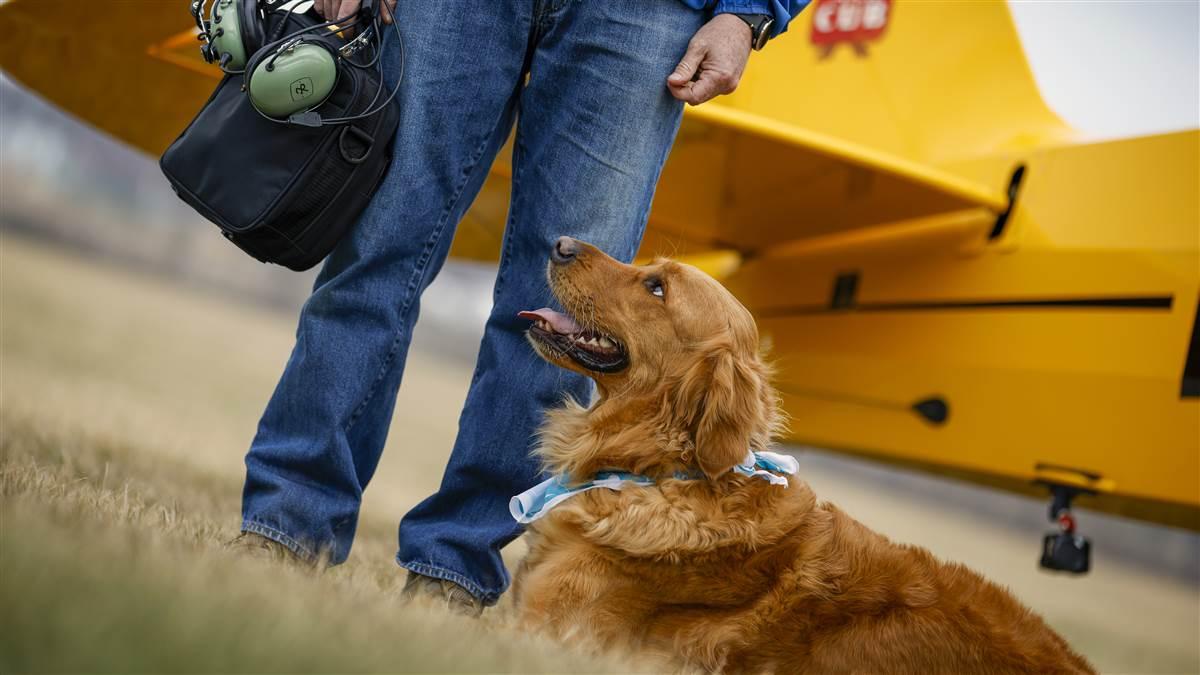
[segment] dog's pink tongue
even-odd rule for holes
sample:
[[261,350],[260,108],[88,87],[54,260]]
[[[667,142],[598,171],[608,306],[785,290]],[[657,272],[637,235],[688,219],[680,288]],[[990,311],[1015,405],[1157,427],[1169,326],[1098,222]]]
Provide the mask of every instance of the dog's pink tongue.
[[549,308],[543,308],[538,310],[528,311],[522,311],[518,313],[519,317],[535,321],[540,320],[547,322],[556,333],[565,334],[572,334],[581,332],[581,328],[571,317],[555,311]]

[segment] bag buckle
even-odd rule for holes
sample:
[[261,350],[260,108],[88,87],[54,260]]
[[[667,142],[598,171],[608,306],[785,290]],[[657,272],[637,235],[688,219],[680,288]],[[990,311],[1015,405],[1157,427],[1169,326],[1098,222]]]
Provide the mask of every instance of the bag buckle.
[[[341,155],[348,163],[356,165],[361,163],[367,159],[373,148],[374,138],[358,127],[351,124],[347,124],[342,129],[339,135],[338,146]],[[353,155],[348,149],[346,144],[347,134],[353,134],[356,140],[366,145],[366,149],[358,156]]]

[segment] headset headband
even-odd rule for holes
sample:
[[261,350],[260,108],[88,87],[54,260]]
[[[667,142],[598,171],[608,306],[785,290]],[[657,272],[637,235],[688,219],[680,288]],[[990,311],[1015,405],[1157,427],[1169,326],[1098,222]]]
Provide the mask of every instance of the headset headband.
[[[265,118],[274,122],[308,127],[344,124],[376,114],[381,111],[394,100],[399,91],[403,77],[406,58],[402,34],[396,21],[392,21],[400,51],[401,64],[395,87],[383,102],[376,106],[384,87],[381,57],[383,45],[380,24],[382,4],[379,0],[362,0],[359,10],[353,17],[342,17],[309,26],[280,37],[296,7],[303,4],[308,0],[294,2],[285,10],[288,14],[272,32],[271,38],[256,49],[256,54],[263,57],[266,51],[272,51],[271,60],[302,42],[316,42],[328,49],[335,62],[342,61],[350,67],[379,67],[379,88],[365,112],[356,115],[324,119],[312,109],[292,114],[285,120],[273,117],[254,107]],[[251,62],[258,64],[265,60],[246,53],[246,68],[242,70],[231,70],[226,67],[226,60],[213,52],[212,22],[204,19],[206,6],[222,0],[191,0],[190,12],[200,32],[197,38],[206,44],[201,48],[207,61],[219,59],[218,66],[228,74],[245,74],[247,87],[252,73],[248,67]],[[353,28],[361,28],[356,36],[339,47],[322,40],[304,40],[310,34],[334,28],[343,31]],[[255,10],[264,10],[268,14],[281,10],[286,0],[240,0],[254,3]],[[349,58],[378,41],[371,63],[364,65],[356,64]]]

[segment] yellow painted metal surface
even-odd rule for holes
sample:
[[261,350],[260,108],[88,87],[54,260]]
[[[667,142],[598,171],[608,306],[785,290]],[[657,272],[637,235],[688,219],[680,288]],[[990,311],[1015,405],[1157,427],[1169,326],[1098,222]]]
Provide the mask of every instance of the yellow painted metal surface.
[[[157,157],[182,130],[218,82],[219,71],[213,73],[200,58],[195,38],[180,40],[180,34],[196,34],[185,3],[170,1],[107,2],[95,6],[73,0],[13,0],[0,6],[0,65],[8,75],[85,122]],[[180,63],[195,63],[195,68],[181,67]],[[165,53],[174,54],[175,58],[162,58]]]
[[[1043,149],[1022,158],[1027,168],[1025,185],[1002,239],[981,245],[895,256],[866,247],[825,256],[770,256],[746,262],[727,282],[753,309],[776,346],[792,439],[1023,480],[1062,477],[1038,465],[1066,466],[1100,476],[1092,487],[1101,492],[1196,507],[1200,504],[1200,400],[1181,396],[1183,373],[1200,292],[1200,216],[1197,197],[1200,133],[1185,132],[1149,138]],[[933,395],[944,397],[951,409],[949,422],[938,426],[879,402],[905,404]],[[839,310],[829,308],[834,278],[849,271],[859,275],[855,306]],[[1131,306],[1087,306],[1098,299]]]
[[[1196,131],[1095,143],[1081,138],[1042,103],[1004,2],[894,0],[883,27],[856,41],[817,40],[814,19],[828,0],[817,0],[784,37],[754,56],[737,93],[688,111],[657,193],[642,254],[684,256],[720,278],[756,313],[778,360],[792,440],[833,447],[1022,490],[1037,478],[1101,492],[1095,506],[1119,510],[1134,502],[1138,516],[1200,528],[1200,398],[1180,394],[1200,289],[1200,136]],[[13,0],[0,7],[0,65],[13,77],[80,118],[156,156],[187,122],[215,84],[216,73],[199,61],[183,2],[115,2],[98,11],[78,12],[76,0]],[[506,218],[511,167],[506,147],[454,239],[453,255],[494,260]],[[907,409],[913,401],[936,395],[951,410],[945,424],[933,424]],[[1025,169],[1011,206],[1007,188],[1017,166]]]

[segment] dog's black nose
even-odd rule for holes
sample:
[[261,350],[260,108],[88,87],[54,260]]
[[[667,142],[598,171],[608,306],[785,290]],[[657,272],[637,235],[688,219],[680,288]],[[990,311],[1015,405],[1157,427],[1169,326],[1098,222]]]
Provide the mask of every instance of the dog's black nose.
[[551,259],[555,264],[566,264],[572,262],[576,257],[578,250],[578,242],[570,237],[563,236],[558,239],[552,248]]

